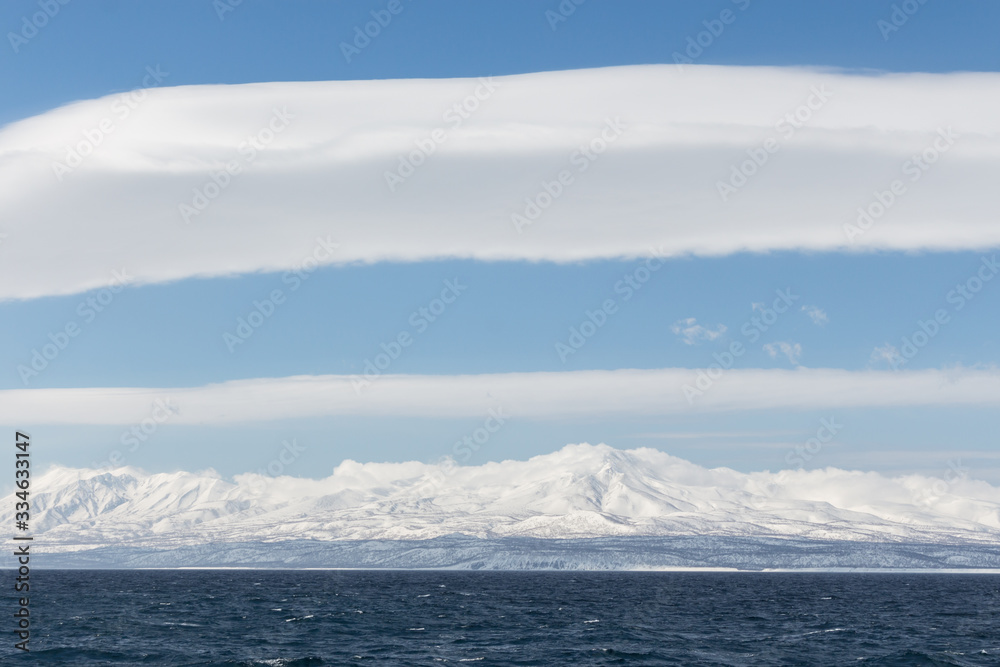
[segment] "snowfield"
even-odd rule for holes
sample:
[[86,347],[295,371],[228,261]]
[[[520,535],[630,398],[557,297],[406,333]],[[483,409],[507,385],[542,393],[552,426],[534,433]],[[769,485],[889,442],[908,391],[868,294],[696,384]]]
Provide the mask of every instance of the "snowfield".
[[653,449],[617,450],[604,445],[579,444],[527,460],[460,466],[452,464],[342,462],[328,478],[319,480],[244,474],[228,482],[212,471],[148,474],[132,467],[106,471],[56,467],[32,481],[32,530],[49,567],[163,566],[424,567],[640,569],[678,567],[792,567],[911,568],[1000,567],[1000,489],[983,482],[959,478],[950,482],[919,476],[888,478],[879,474],[835,469],[745,473],[723,468],[707,469]]

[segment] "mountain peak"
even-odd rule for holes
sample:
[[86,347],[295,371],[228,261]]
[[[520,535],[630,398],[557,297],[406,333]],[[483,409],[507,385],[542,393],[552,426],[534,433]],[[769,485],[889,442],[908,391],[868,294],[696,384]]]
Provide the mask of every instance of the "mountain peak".
[[617,450],[605,444],[580,443],[524,461],[509,460],[474,466],[440,466],[416,462],[388,463],[343,462],[325,479],[270,478],[248,473],[228,482],[213,471],[150,474],[134,467],[105,471],[53,467],[36,482],[34,525],[52,547],[63,550],[124,541],[152,545],[215,541],[236,542],[252,539],[367,540],[427,539],[451,534],[556,538],[701,535],[821,538],[859,541],[913,539],[927,541],[1000,540],[1000,490],[983,482],[956,479],[942,492],[939,481],[917,476],[897,478],[834,469],[749,473],[706,468],[652,449]]

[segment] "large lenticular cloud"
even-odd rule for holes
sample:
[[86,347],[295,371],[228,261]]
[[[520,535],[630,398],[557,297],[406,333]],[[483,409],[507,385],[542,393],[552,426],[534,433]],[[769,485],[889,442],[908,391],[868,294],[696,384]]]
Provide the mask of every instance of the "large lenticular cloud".
[[897,372],[802,368],[795,370],[731,369],[712,379],[701,369],[671,369],[511,373],[475,375],[384,375],[367,384],[357,376],[331,375],[237,380],[197,387],[170,388],[106,387],[0,390],[0,423],[135,424],[153,414],[157,420],[180,424],[217,424],[342,415],[430,417],[484,417],[498,411],[522,420],[572,417],[659,415],[704,411],[709,412],[828,409],[852,407],[961,406],[997,407],[1000,403],[1000,373],[995,369],[956,369]]
[[431,260],[437,258],[565,261],[690,253],[708,255],[783,249],[820,251],[975,249],[999,246],[1000,181],[1000,74],[862,75],[795,69],[695,66],[641,66],[476,79],[312,82],[163,88],[73,104],[0,130],[0,239],[0,299],[72,293],[106,284],[113,270],[124,269],[140,283],[286,269],[314,259],[322,263]]

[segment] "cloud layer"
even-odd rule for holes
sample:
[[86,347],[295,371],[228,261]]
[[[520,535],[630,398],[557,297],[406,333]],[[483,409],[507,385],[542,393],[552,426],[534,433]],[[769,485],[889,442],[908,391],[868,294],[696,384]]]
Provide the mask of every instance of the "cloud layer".
[[[994,186],[1000,176],[1000,74],[862,75],[778,68],[638,66],[513,76],[484,81],[473,79],[307,82],[163,88],[73,104],[0,129],[0,239],[0,299],[72,293],[105,285],[112,271],[124,269],[141,283],[295,268],[305,262],[423,261],[438,258],[569,261],[649,255],[720,255],[739,251],[980,248],[1000,246],[1000,192]],[[857,222],[859,206],[876,212],[859,235],[844,230]],[[341,244],[332,253],[317,238]],[[904,190],[891,193],[896,179]]]
[[137,424],[146,418],[180,424],[234,423],[293,418],[342,415],[482,418],[499,408],[509,418],[537,419],[598,416],[671,414],[694,411],[791,410],[904,406],[1000,406],[1000,370],[854,371],[800,368],[795,370],[705,370],[675,369],[515,373],[472,375],[384,375],[359,390],[358,378],[349,376],[301,376],[233,381],[193,388],[97,388],[0,390],[0,423],[21,426],[36,424]]

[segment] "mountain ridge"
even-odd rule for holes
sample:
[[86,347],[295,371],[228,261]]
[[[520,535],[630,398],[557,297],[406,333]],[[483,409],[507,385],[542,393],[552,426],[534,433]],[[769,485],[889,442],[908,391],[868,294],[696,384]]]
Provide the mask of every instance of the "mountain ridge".
[[160,551],[207,544],[219,545],[336,542],[401,544],[405,541],[467,538],[493,542],[514,539],[573,540],[705,537],[736,539],[943,545],[953,547],[1000,544],[1000,489],[979,481],[958,478],[941,489],[942,481],[915,475],[891,478],[874,473],[834,469],[744,473],[726,468],[708,469],[654,449],[617,450],[606,445],[577,444],[523,461],[508,460],[473,466],[411,462],[377,463],[341,462],[329,477],[320,480],[241,474],[228,481],[214,472],[147,473],[131,466],[110,471],[54,467],[33,481],[32,528],[49,552],[65,554],[116,547]]

